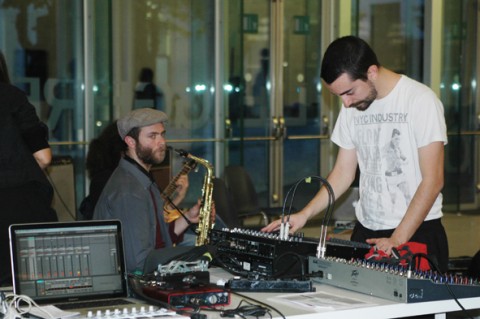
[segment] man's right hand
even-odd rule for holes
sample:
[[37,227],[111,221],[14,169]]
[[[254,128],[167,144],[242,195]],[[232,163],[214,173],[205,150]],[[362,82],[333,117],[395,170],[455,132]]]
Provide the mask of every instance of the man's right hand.
[[[303,227],[304,227],[308,219],[305,214],[300,211],[300,212],[290,215],[290,218],[286,217],[284,218],[284,222],[288,222],[290,225],[289,229],[289,233],[292,234]],[[261,229],[262,232],[271,232],[278,231],[280,228],[281,223],[282,219],[278,219]]]

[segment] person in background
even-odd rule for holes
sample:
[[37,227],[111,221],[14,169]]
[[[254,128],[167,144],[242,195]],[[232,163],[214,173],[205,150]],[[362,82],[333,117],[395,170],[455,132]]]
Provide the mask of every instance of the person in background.
[[2,83],[11,84],[6,61],[4,54],[0,50],[0,83]]
[[134,96],[134,102],[133,109],[148,107],[151,107],[155,109],[164,111],[165,106],[164,99],[164,95],[161,89],[157,87],[153,81],[154,79],[154,71],[150,68],[146,67],[141,69],[139,76],[139,79],[135,87]]
[[[327,89],[342,100],[343,104],[330,139],[340,147],[335,164],[327,179],[333,189],[335,198],[340,197],[354,181],[357,164],[360,170],[360,198],[355,208],[357,221],[351,237],[352,241],[369,243],[390,256],[393,249],[409,242],[425,243],[429,255],[435,258],[441,272],[448,271],[448,245],[446,233],[441,222],[442,212],[442,190],[444,183],[444,146],[447,142],[446,128],[443,105],[430,88],[404,75],[398,74],[380,65],[375,53],[367,43],[358,37],[346,36],[333,41],[325,52],[321,69],[321,76]],[[313,199],[300,211],[289,218],[290,233],[302,228],[310,218],[325,209],[328,204],[328,192],[323,186]],[[392,141],[392,131],[401,138],[395,141],[396,156],[400,154],[401,166],[395,165],[383,148]],[[278,219],[262,229],[268,232],[279,228],[281,223]],[[392,192],[398,192],[395,196],[406,200],[392,200]],[[400,177],[402,185],[390,179]]]
[[89,179],[90,177],[89,194],[81,202],[79,209],[84,219],[88,220],[92,219],[95,207],[99,197],[106,183],[117,166],[125,150],[125,144],[121,139],[118,133],[116,120],[104,128],[98,137],[93,139],[90,143],[86,161],[86,168]]
[[[126,147],[125,152],[102,192],[95,208],[93,219],[120,219],[124,226],[124,233],[125,255],[128,273],[143,273],[146,257],[153,251],[173,246],[181,242],[185,231],[193,224],[198,223],[200,210],[200,201],[190,209],[184,212],[184,216],[168,224],[164,221],[163,214],[164,206],[168,206],[172,203],[165,203],[151,174],[150,170],[153,165],[159,164],[164,160],[167,149],[165,124],[168,118],[164,112],[148,108],[143,108],[132,111],[117,121],[118,132]],[[214,208],[211,219],[215,218]]]
[[52,208],[53,188],[49,182],[44,171],[49,165],[52,159],[52,153],[48,141],[48,130],[46,125],[40,121],[33,106],[28,100],[25,93],[11,84],[4,55],[0,52],[0,191],[0,259],[2,263],[0,270],[0,282],[2,286],[11,285],[11,277],[10,262],[8,229],[11,224],[24,223],[49,222],[58,220],[55,210]]
[[[79,210],[85,220],[92,219],[95,207],[99,197],[111,175],[117,167],[119,162],[126,150],[126,146],[120,137],[117,126],[117,121],[115,121],[106,126],[99,136],[91,141],[89,147],[86,160],[86,167],[88,175],[90,179],[89,191],[88,195],[82,201],[80,205]],[[189,182],[188,175],[181,175],[175,182],[176,188],[172,201],[177,207],[183,201],[186,196],[189,186]]]

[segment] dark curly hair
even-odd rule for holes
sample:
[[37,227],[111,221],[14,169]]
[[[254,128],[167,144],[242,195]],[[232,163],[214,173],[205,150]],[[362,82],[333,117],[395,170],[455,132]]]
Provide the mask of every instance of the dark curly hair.
[[344,73],[348,75],[352,81],[359,80],[367,80],[367,72],[369,67],[373,65],[380,66],[377,56],[367,42],[358,37],[352,36],[345,36],[335,40],[330,44],[325,53],[322,61],[321,72],[321,77],[327,84],[331,84],[340,76]]

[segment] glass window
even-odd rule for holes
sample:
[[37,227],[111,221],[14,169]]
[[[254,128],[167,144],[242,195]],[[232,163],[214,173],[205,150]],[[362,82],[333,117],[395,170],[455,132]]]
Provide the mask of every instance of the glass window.
[[[214,136],[214,98],[215,94],[214,59],[214,1],[166,0],[137,0],[133,1],[112,2],[114,12],[119,14],[114,21],[114,47],[122,49],[114,52],[114,87],[122,89],[114,91],[114,100],[120,112],[120,116],[135,108],[150,107],[165,111],[169,117],[167,128],[167,142],[175,148],[185,150],[196,156],[212,161],[214,153],[214,144],[211,140]],[[203,169],[197,174],[190,174],[190,189],[199,191],[189,191],[188,201],[195,201],[200,195],[200,191],[203,181]],[[171,171],[174,176],[181,168],[184,160],[172,152]]]
[[[83,0],[63,1],[18,1],[0,0],[0,49],[5,53],[11,79],[14,84],[25,91],[30,101],[35,106],[38,116],[49,126],[54,162],[50,170],[57,171],[65,165],[75,168],[75,176],[70,169],[71,174],[66,175],[51,173],[51,181],[55,189],[55,207],[61,219],[76,219],[76,197],[83,196],[83,173],[84,151],[83,146],[76,143],[83,141],[84,124],[83,21]],[[78,192],[75,197],[75,188]]]
[[478,1],[469,0],[459,1],[444,1],[443,51],[441,89],[441,99],[444,103],[449,137],[449,142],[446,148],[445,159],[445,176],[444,199],[446,209],[456,212],[477,209],[480,205],[477,186],[480,177],[479,166],[479,140],[478,130],[480,126],[477,85],[478,37]]
[[424,0],[402,1],[380,0],[363,0],[361,1],[354,1],[354,11],[356,11],[357,22],[354,26],[358,35],[369,43],[376,53],[380,62],[386,67],[394,71],[408,76],[422,82],[423,78],[424,15]]
[[[323,141],[319,138],[319,134],[328,134],[328,128],[321,119],[322,114],[326,117],[329,112],[327,105],[322,111],[321,98],[320,66],[321,62],[321,1],[301,0],[291,0],[284,3],[284,28],[283,33],[284,41],[283,46],[284,54],[283,77],[283,110],[288,136],[284,143],[283,165],[284,171],[284,197],[297,181],[303,177],[320,175],[320,162],[328,162],[329,155],[322,152],[321,144],[331,144],[327,137]],[[316,186],[302,185],[302,191],[296,192],[295,201],[298,209],[309,202],[318,190],[318,183],[312,183]]]

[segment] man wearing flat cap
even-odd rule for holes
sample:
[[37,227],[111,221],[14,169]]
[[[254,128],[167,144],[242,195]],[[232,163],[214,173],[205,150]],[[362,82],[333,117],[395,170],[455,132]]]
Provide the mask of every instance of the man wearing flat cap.
[[[159,189],[150,173],[151,167],[156,164],[160,164],[165,158],[167,148],[165,136],[165,122],[169,119],[164,112],[148,108],[136,109],[117,121],[118,133],[127,146],[125,154],[105,186],[95,208],[93,219],[119,219],[123,225],[125,256],[128,273],[141,273],[144,268],[145,259],[153,250],[171,247],[183,240],[183,234],[190,224],[183,218],[179,218],[169,224],[165,223],[163,216],[164,203]],[[183,214],[192,223],[198,223],[200,204],[198,203]]]

